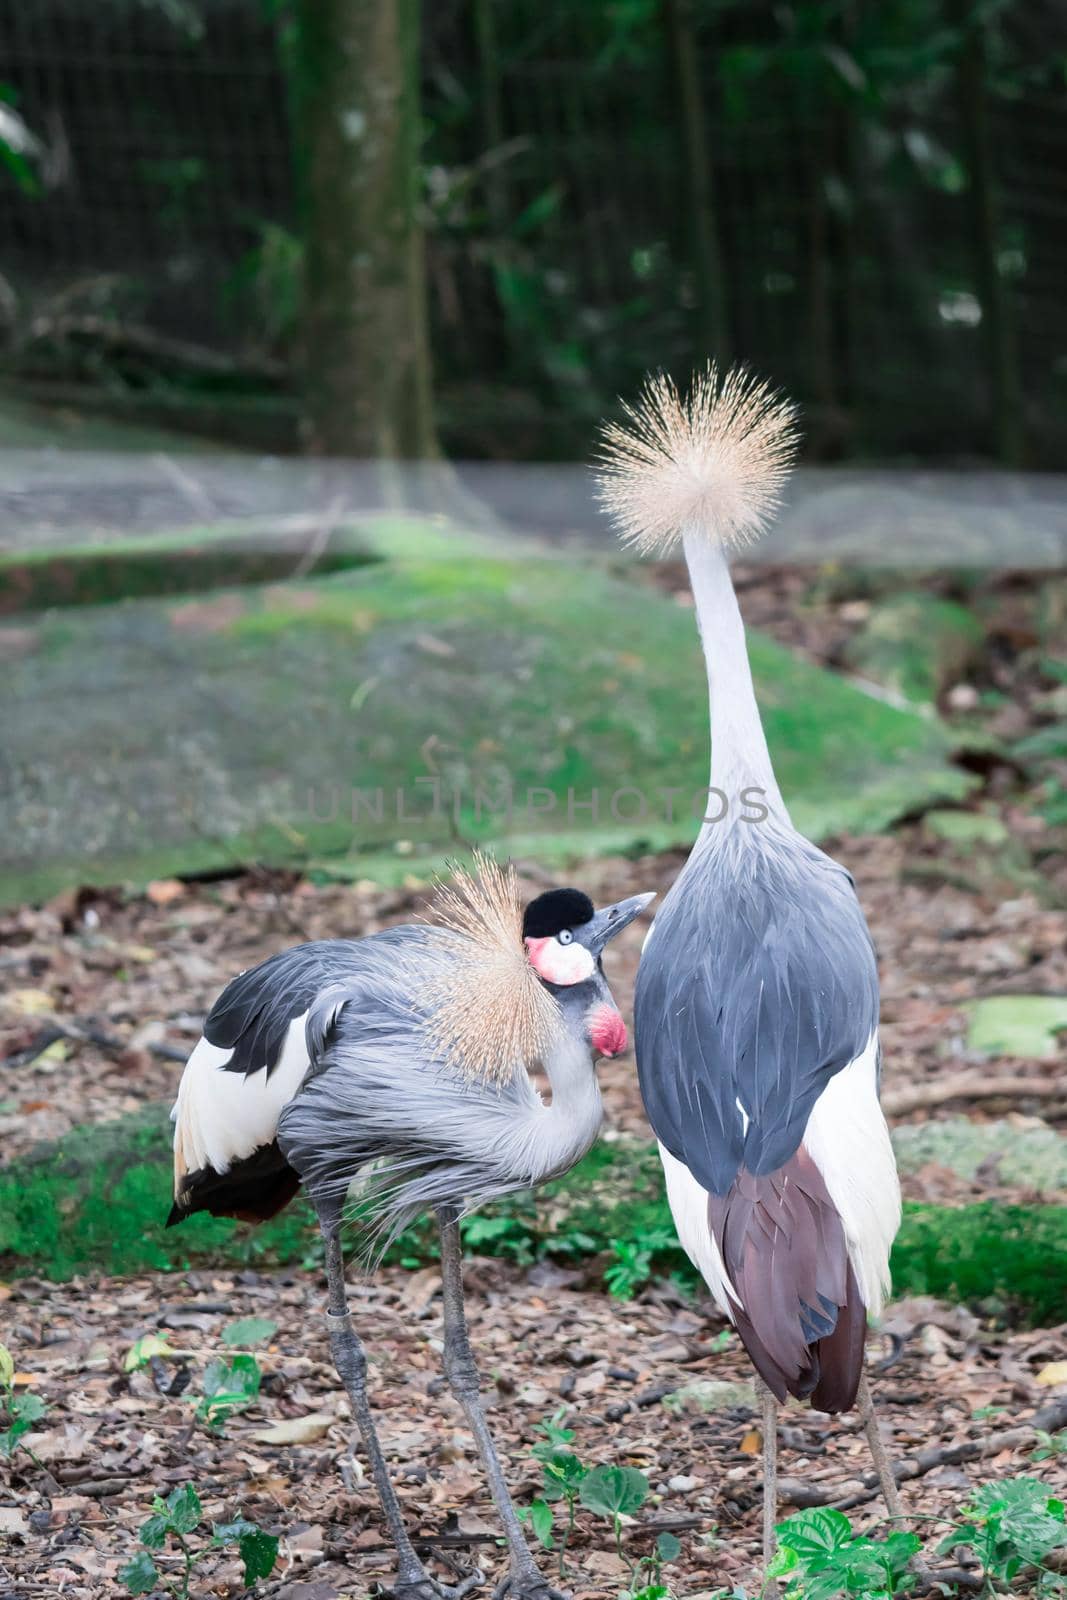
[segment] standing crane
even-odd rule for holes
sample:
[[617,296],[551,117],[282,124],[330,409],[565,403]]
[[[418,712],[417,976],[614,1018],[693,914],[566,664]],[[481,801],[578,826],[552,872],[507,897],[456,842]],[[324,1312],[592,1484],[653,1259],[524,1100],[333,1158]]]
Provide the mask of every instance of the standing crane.
[[[259,1222],[275,1214],[305,1185],[325,1242],[329,1339],[398,1555],[397,1600],[458,1600],[483,1579],[476,1571],[452,1588],[429,1577],[406,1530],[368,1404],[365,1355],[348,1305],[340,1234],[343,1210],[353,1181],[368,1170],[360,1202],[374,1248],[426,1210],[435,1211],[440,1229],[445,1373],[469,1423],[506,1534],[510,1569],[495,1591],[499,1600],[555,1600],[524,1540],[482,1407],[464,1311],[458,1218],[484,1202],[546,1182],[571,1168],[593,1145],[603,1116],[594,1061],[623,1052],[628,1034],[604,977],[601,952],[654,898],[640,894],[596,912],[587,895],[571,888],[549,890],[522,907],[513,868],[479,857],[474,874],[461,869],[438,891],[435,923],[395,927],[362,939],[312,942],[279,953],[234,979],[215,1004],[183,1073],[174,1110],[175,1197],[168,1226],[198,1211]],[[546,1105],[526,1069],[542,1066],[552,1090]]]
[[643,1100],[660,1148],[669,1200],[679,1239],[738,1333],[758,1375],[763,1421],[763,1553],[768,1564],[775,1544],[777,1404],[792,1394],[831,1414],[859,1407],[890,1517],[902,1512],[864,1371],[865,1328],[888,1292],[890,1248],[900,1223],[900,1191],[892,1149],[879,1101],[879,995],[875,952],[850,874],[795,830],[775,778],[755,696],[742,621],[724,552],[758,537],[778,504],[796,448],[795,409],[737,368],[722,379],[711,365],[683,399],[667,377],[650,378],[636,407],[604,431],[600,494],[624,541],[651,555],[682,546],[691,581],[709,683],[713,806],[645,941],[635,991],[635,1049]]

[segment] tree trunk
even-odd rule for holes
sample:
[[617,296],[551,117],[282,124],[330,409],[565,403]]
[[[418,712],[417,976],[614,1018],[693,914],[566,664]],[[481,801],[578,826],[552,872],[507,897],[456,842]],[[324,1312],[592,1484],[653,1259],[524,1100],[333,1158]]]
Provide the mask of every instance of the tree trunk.
[[995,453],[1005,465],[1019,466],[1023,453],[1021,394],[1017,350],[1009,294],[998,267],[1000,212],[989,125],[985,22],[969,0],[953,0],[952,18],[963,31],[963,42],[957,70],[957,99],[966,152],[969,183],[967,197],[970,210],[977,296],[981,305],[992,416],[992,442]]
[[303,347],[307,442],[315,453],[374,458],[418,458],[438,455],[434,426],[423,241],[417,218],[419,119],[418,0],[299,0],[295,71],[306,247]]
[[700,335],[706,354],[725,366],[730,363],[732,347],[729,324],[729,307],[714,194],[713,166],[709,143],[697,41],[693,17],[692,0],[665,0],[665,19],[675,65],[685,180],[684,197],[687,230],[697,283]]

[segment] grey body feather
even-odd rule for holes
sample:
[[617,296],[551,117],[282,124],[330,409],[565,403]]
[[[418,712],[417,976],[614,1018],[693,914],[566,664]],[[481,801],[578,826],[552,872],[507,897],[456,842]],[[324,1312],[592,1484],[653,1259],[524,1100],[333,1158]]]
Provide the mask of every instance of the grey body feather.
[[[212,1043],[235,1050],[225,1070],[251,1072],[276,1066],[290,1023],[304,1013],[309,1066],[302,1088],[280,1113],[276,1141],[286,1161],[300,1177],[319,1211],[339,1211],[354,1181],[368,1166],[376,1168],[362,1194],[362,1215],[388,1238],[421,1212],[447,1204],[463,1212],[494,1198],[538,1184],[572,1166],[595,1141],[602,1115],[593,1059],[578,1030],[563,1030],[557,1049],[546,1063],[553,1089],[552,1105],[546,1107],[520,1060],[501,1084],[473,1082],[436,1052],[428,1033],[430,1014],[418,999],[462,956],[462,939],[447,929],[406,925],[354,941],[323,941],[284,952],[233,980],[211,1013],[204,1034]],[[585,1013],[592,1002],[589,983],[557,994],[563,1015]],[[599,974],[593,988],[607,989]]]
[[639,967],[635,999],[635,1043],[642,1093],[651,1124],[660,1140],[712,1194],[726,1194],[742,1167],[755,1176],[775,1172],[796,1153],[813,1105],[830,1078],[862,1054],[878,1024],[878,984],[874,951],[849,873],[773,815],[761,824],[729,823],[707,828],[664,902]]

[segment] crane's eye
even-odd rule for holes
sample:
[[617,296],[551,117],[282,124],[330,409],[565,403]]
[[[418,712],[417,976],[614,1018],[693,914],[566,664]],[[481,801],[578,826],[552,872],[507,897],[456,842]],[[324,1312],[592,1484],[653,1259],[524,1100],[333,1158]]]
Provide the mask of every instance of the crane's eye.
[[573,940],[573,933],[568,929],[562,929],[557,936],[558,942],[562,945],[569,945]]

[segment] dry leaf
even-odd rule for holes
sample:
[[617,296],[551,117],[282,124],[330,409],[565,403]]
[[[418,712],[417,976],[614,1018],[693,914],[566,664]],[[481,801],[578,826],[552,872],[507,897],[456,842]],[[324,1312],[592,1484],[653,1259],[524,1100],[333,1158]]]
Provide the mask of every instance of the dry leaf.
[[6,997],[7,1006],[23,1015],[32,1016],[46,1014],[52,1011],[53,1005],[51,996],[43,990],[32,988],[12,990]]
[[156,906],[165,906],[182,897],[185,893],[185,885],[178,879],[171,878],[150,881],[145,890],[146,897]]
[[324,1437],[337,1418],[331,1413],[314,1412],[298,1417],[285,1420],[252,1435],[256,1442],[274,1445],[308,1444]]
[[762,1441],[760,1431],[751,1429],[746,1432],[741,1441],[739,1447],[741,1453],[752,1456],[758,1455],[762,1447]]
[[1040,1386],[1052,1387],[1067,1384],[1067,1359],[1046,1364],[1037,1375],[1035,1381]]

